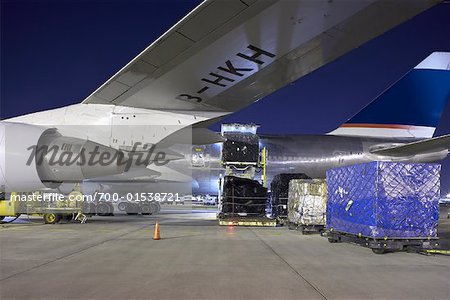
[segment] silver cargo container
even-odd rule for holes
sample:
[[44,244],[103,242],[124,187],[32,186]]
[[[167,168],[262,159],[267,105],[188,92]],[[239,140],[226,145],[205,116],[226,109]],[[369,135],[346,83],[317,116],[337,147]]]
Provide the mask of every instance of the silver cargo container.
[[327,187],[326,180],[320,179],[292,179],[289,184],[288,205],[288,219],[290,223],[299,226],[305,226],[326,225],[326,213]]

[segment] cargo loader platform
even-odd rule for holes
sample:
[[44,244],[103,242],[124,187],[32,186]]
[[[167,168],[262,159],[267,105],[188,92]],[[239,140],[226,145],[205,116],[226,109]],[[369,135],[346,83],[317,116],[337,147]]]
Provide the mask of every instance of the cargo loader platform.
[[330,243],[336,243],[345,242],[354,244],[372,249],[373,252],[377,254],[383,254],[389,252],[399,251],[416,252],[422,252],[435,249],[439,247],[438,238],[436,237],[408,238],[395,238],[391,237],[381,238],[377,238],[334,231],[327,231],[326,235]]
[[236,226],[257,227],[276,227],[277,225],[277,220],[264,217],[259,218],[251,217],[227,217],[223,218],[218,218],[218,224],[221,226]]

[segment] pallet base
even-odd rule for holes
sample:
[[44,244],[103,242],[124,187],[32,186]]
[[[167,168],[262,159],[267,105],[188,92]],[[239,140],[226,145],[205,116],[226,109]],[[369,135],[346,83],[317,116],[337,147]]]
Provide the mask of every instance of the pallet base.
[[301,232],[305,235],[308,234],[318,234],[322,233],[325,229],[325,226],[323,225],[307,225],[297,224],[290,222],[288,222],[289,229],[292,230],[297,230]]
[[389,252],[400,251],[418,252],[435,249],[439,246],[438,242],[438,238],[404,238],[406,239],[398,238],[388,238],[380,239],[355,235],[333,231],[328,231],[326,234],[330,243],[337,243],[344,242],[351,243],[372,249],[373,252],[377,254],[381,254]]
[[277,221],[272,219],[262,218],[261,219],[255,218],[225,218],[223,219],[218,219],[220,227],[221,226],[238,226],[259,227],[276,227],[277,225]]

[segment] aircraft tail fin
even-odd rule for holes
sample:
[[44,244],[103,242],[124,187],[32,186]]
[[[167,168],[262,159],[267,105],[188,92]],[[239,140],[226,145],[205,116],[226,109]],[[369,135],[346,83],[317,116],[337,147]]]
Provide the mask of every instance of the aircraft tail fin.
[[434,52],[404,76],[348,121],[335,130],[329,133],[333,135],[365,136],[374,137],[395,137],[428,138],[432,137],[439,122],[446,105],[450,97],[450,52]]

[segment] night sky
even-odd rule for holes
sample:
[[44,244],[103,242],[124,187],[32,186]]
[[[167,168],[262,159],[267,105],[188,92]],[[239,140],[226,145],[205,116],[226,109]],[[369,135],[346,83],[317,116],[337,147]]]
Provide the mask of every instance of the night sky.
[[[0,114],[2,119],[32,112],[59,107],[80,102],[192,9],[202,1],[140,1],[136,0],[80,1],[27,1],[23,0],[9,1],[1,0],[1,107]],[[433,51],[450,51],[450,4],[440,4],[352,52],[226,119],[226,122],[253,122],[261,125],[260,132],[279,134],[319,134],[331,131],[353,115]],[[450,134],[450,105],[448,105],[435,135]],[[442,193],[450,192],[450,158],[443,162]]]

